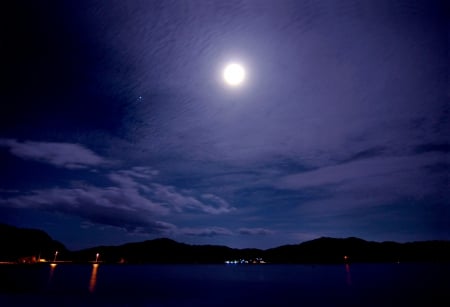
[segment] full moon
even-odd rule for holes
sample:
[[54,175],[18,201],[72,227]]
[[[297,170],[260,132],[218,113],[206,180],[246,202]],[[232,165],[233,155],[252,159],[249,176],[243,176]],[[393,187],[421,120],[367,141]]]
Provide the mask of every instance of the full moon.
[[240,65],[235,63],[231,63],[226,66],[223,72],[223,75],[225,82],[232,86],[236,86],[240,84],[244,81],[245,77],[245,72],[244,68]]

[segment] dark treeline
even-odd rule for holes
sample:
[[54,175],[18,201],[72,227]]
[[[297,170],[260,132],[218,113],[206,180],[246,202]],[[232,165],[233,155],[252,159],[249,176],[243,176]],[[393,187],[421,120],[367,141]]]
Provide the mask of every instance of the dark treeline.
[[[28,259],[40,257],[52,261],[57,250],[58,252],[58,260],[69,260],[75,262],[87,262],[96,260],[107,263],[222,263],[227,260],[264,261],[270,263],[332,263],[355,262],[394,262],[417,261],[432,261],[437,262],[450,261],[450,241],[426,241],[406,243],[386,242],[371,242],[356,238],[337,239],[333,238],[322,238],[293,245],[286,245],[266,250],[254,249],[235,249],[224,246],[210,245],[190,245],[167,239],[159,239],[116,246],[100,246],[78,251],[69,251],[61,243],[54,240],[44,232],[39,230],[23,229],[5,225],[0,225],[0,261],[17,261],[24,258]],[[97,252],[100,256],[96,259]]]

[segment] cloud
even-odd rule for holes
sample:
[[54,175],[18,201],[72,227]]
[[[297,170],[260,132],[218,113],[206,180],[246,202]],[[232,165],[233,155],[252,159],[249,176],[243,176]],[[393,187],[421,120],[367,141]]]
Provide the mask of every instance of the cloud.
[[217,214],[228,213],[235,209],[227,202],[221,198],[212,194],[204,194],[201,196],[205,201],[203,202],[196,198],[190,195],[185,195],[178,191],[175,187],[156,183],[152,183],[150,190],[154,197],[169,204],[176,212],[191,211],[199,211],[211,214]]
[[137,167],[133,167],[129,170],[124,170],[118,171],[118,173],[139,179],[152,179],[160,173],[156,170],[150,167],[142,166],[135,166]]
[[218,214],[228,213],[236,209],[229,204],[229,203],[217,195],[211,194],[203,194],[198,197],[187,191],[181,191],[174,186],[166,185],[156,182],[154,178],[159,172],[147,167],[135,167],[130,170],[120,170],[115,172],[111,172],[108,176],[109,179],[123,187],[134,190],[141,190],[144,194],[160,203],[162,203],[172,210],[179,213],[187,211],[194,212],[199,212],[217,215]]
[[211,194],[204,194],[200,196],[210,204],[206,204],[206,205],[207,210],[205,211],[213,214],[228,213],[234,210],[236,210],[236,208],[232,207],[228,202],[221,198],[215,195]]
[[[18,208],[35,209],[62,213],[79,217],[90,223],[119,227],[134,233],[166,233],[175,231],[177,227],[173,224],[160,220],[170,218],[171,214],[177,214],[185,212],[190,212],[196,214],[218,214],[227,213],[234,209],[224,199],[212,194],[204,194],[197,198],[193,195],[188,195],[179,191],[174,187],[156,183],[153,178],[158,172],[148,167],[135,167],[130,169],[114,171],[105,175],[113,184],[101,187],[76,182],[75,186],[64,188],[58,187],[31,191],[30,193],[22,194],[18,191],[11,197],[0,199],[0,205]],[[218,228],[209,228],[208,231],[198,231],[199,235],[203,233],[226,233]],[[186,230],[194,235],[196,230]]]
[[442,155],[425,154],[423,155],[392,157],[379,157],[361,160],[357,160],[352,162],[325,167],[319,168],[315,170],[288,175],[280,178],[275,186],[281,189],[293,189],[295,190],[307,188],[321,187],[329,185],[338,185],[348,181],[355,181],[368,180],[371,178],[381,177],[395,184],[400,184],[403,182],[392,180],[393,177],[404,176],[411,172],[416,172],[424,167],[441,161]]
[[56,188],[44,190],[35,190],[28,194],[5,199],[0,199],[0,204],[16,208],[36,209],[67,214],[77,216],[89,222],[123,228],[131,232],[138,231],[143,231],[151,233],[160,233],[170,229],[170,224],[156,220],[156,218],[167,214],[169,210],[161,205],[143,197],[134,190],[118,187],[108,187],[102,188],[89,186],[81,188]]
[[383,152],[387,150],[387,148],[383,146],[375,146],[377,147],[369,148],[365,149],[355,153],[350,156],[343,161],[341,162],[349,162],[357,160],[361,160],[375,157],[380,156],[384,153]]
[[323,231],[330,233],[371,233],[372,229],[383,227],[384,223],[395,224],[398,229],[410,227],[419,227],[419,220],[427,221],[434,220],[434,225],[428,229],[438,228],[442,219],[448,218],[446,211],[446,200],[448,176],[444,169],[436,170],[434,166],[442,163],[446,159],[441,153],[429,152],[417,155],[390,157],[383,156],[354,161],[281,177],[274,185],[279,189],[286,191],[295,191],[301,195],[307,195],[313,191],[312,197],[300,198],[291,202],[289,212],[297,218],[296,222],[305,230],[318,232]]
[[237,231],[242,235],[270,235],[274,234],[274,231],[264,228],[241,228]]
[[207,227],[205,228],[183,228],[178,231],[182,234],[190,236],[200,236],[204,237],[204,236],[208,237],[217,236],[228,236],[234,234],[230,230],[225,228],[219,227]]
[[16,156],[24,159],[37,161],[50,164],[54,166],[72,169],[77,169],[108,164],[107,161],[90,150],[79,144],[69,143],[43,142],[35,142],[31,141],[19,142],[13,139],[0,139],[0,147],[7,147],[11,153]]

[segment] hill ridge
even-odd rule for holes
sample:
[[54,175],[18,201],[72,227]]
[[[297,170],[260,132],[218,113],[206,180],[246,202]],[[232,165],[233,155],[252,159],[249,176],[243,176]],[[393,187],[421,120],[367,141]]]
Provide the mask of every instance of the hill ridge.
[[252,262],[258,259],[273,263],[331,263],[354,262],[388,262],[411,261],[450,261],[450,241],[442,240],[417,241],[413,242],[401,243],[390,241],[376,242],[354,237],[341,238],[323,237],[294,244],[282,245],[264,250],[255,248],[233,248],[221,245],[198,245],[179,242],[169,238],[159,238],[110,246],[96,246],[74,251],[70,251],[61,243],[52,239],[48,234],[41,230],[21,228],[0,223],[0,243],[4,247],[0,251],[0,261],[15,261],[24,257],[41,257],[50,260],[58,250],[58,260],[71,260],[77,262],[95,261],[98,252],[101,261],[113,263],[222,263],[227,260],[235,260]]

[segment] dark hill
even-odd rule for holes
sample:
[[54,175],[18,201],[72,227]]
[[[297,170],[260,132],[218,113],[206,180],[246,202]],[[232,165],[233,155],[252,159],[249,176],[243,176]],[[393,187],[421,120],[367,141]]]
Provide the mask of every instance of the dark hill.
[[103,246],[91,248],[72,253],[75,261],[90,261],[95,260],[96,254],[100,254],[99,260],[108,262],[150,263],[222,263],[226,260],[234,259],[255,258],[262,256],[263,251],[256,249],[233,249],[225,246],[211,245],[190,245],[178,242],[168,239],[157,239],[136,243],[131,243],[118,246]]
[[32,257],[39,258],[39,257],[47,259],[54,259],[55,252],[58,251],[58,259],[62,259],[70,255],[63,244],[52,239],[48,234],[41,230],[33,229],[25,229],[3,224],[0,224],[0,261],[15,261],[23,257],[28,257],[30,261]]
[[77,262],[84,262],[95,261],[97,253],[99,254],[98,260],[109,263],[222,263],[226,260],[239,260],[244,259],[249,261],[261,258],[268,263],[323,263],[368,262],[427,261],[441,262],[450,261],[450,241],[427,241],[406,243],[386,242],[372,242],[353,237],[342,239],[324,237],[294,245],[286,245],[266,250],[254,249],[237,249],[215,245],[191,245],[177,242],[170,239],[158,239],[126,244],[118,246],[100,246],[73,252],[69,252],[61,243],[53,240],[43,231],[31,229],[26,229],[0,224],[0,261],[14,261],[22,257],[40,256],[49,260],[53,260],[55,251],[58,250],[58,260],[71,260]]
[[450,261],[450,241],[430,241],[406,243],[384,242],[370,242],[354,237],[345,239],[329,238],[321,238],[295,245],[286,245],[267,250],[251,249],[235,249],[224,246],[206,245],[190,245],[176,242],[169,239],[160,239],[117,246],[92,248],[74,253],[74,259],[81,261],[94,260],[97,252],[104,256],[102,260],[108,262],[117,262],[122,259],[132,263],[222,263],[226,260],[254,260],[262,257],[266,262],[275,263],[331,263],[354,262],[387,262],[410,261]]
[[450,241],[428,241],[407,243],[385,242],[371,242],[352,237],[344,239],[330,238],[324,237],[296,245],[286,245],[271,249],[265,250],[265,257],[272,262],[277,263],[337,263],[345,261],[354,262],[386,262],[409,261],[450,261]]

